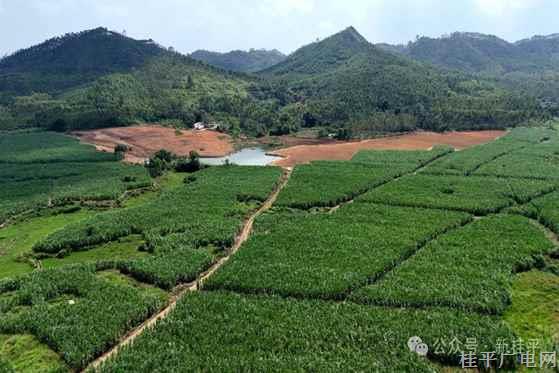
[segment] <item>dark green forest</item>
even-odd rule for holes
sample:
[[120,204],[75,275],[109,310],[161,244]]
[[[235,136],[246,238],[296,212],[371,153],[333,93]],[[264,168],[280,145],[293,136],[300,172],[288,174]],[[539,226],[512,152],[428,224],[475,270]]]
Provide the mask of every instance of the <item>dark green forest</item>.
[[378,46],[387,51],[407,56],[415,60],[434,65],[440,68],[448,69],[476,75],[483,79],[494,80],[501,87],[510,90],[519,91],[536,98],[540,104],[555,115],[559,112],[559,40],[559,34],[544,36],[537,36],[512,43],[495,36],[476,33],[461,33],[458,32],[438,38],[420,37],[406,45],[397,45],[379,44]]
[[[0,60],[0,130],[27,128],[43,128],[59,131],[129,125],[143,122],[167,124],[187,128],[200,121],[219,124],[219,129],[234,134],[243,133],[254,136],[287,134],[305,128],[319,127],[322,133],[335,133],[342,139],[374,136],[379,134],[425,129],[438,131],[472,129],[499,129],[546,119],[554,114],[552,105],[545,105],[535,90],[548,90],[554,95],[554,85],[540,86],[537,80],[515,80],[515,84],[504,84],[502,80],[476,71],[435,68],[436,61],[422,62],[371,44],[351,27],[326,39],[302,47],[280,62],[257,73],[249,74],[219,68],[160,46],[151,40],[135,40],[103,28],[63,36],[15,53]],[[517,81],[522,81],[524,86],[520,90]]]
[[222,53],[203,50],[198,50],[189,55],[194,59],[202,61],[210,65],[227,70],[248,73],[254,73],[268,68],[284,60],[286,56],[277,50],[252,49],[248,51],[237,50],[226,53]]

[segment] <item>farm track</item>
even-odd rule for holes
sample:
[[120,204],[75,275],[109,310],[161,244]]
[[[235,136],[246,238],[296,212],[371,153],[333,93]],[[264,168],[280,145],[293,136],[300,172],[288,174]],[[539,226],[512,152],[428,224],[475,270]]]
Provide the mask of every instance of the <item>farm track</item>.
[[226,255],[216,262],[207,270],[199,275],[195,281],[175,287],[172,291],[172,295],[167,305],[156,314],[152,316],[127,334],[114,346],[109,350],[90,363],[82,372],[94,371],[110,358],[115,355],[124,347],[130,344],[145,331],[149,328],[155,326],[157,322],[167,317],[173,311],[176,306],[178,301],[189,293],[200,290],[202,284],[220,268],[239,250],[242,245],[250,236],[255,219],[266,211],[272,207],[282,189],[284,188],[288,181],[293,169],[289,167],[284,169],[283,175],[265,202],[252,214],[246,219],[241,230],[237,236],[232,247],[226,251]]
[[540,222],[539,220],[532,218],[527,218],[530,219],[531,223],[533,224],[543,231],[546,237],[552,242],[556,249],[557,250],[559,251],[559,236],[549,228]]

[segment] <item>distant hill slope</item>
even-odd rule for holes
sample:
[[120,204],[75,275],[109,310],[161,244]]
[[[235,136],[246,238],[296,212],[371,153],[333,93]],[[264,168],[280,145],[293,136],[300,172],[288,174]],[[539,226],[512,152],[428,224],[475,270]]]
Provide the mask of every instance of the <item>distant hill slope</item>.
[[526,72],[536,72],[548,68],[559,68],[559,35],[553,35],[546,37],[536,37],[513,43],[508,42],[495,36],[476,33],[462,33],[456,32],[447,37],[435,38],[422,37],[400,49],[403,53],[414,59],[429,63],[446,68],[457,69],[470,72],[497,74],[519,71]]
[[457,129],[493,129],[513,126],[541,114],[536,101],[520,93],[525,89],[509,90],[495,84],[495,79],[445,70],[372,45],[353,28],[349,28],[321,41],[304,46],[280,62],[256,74],[246,74],[222,69],[160,47],[152,41],[135,40],[103,28],[66,35],[16,53],[0,61],[0,130],[27,127],[39,127],[57,130],[95,128],[144,122],[163,122],[187,127],[199,121],[220,123],[223,130],[233,134],[274,135],[286,134],[306,127],[321,127],[322,135],[334,132],[341,139],[420,129],[440,130]]
[[[285,86],[306,103],[310,110],[310,122],[341,123],[354,122],[353,128],[361,131],[382,128],[395,131],[418,127],[440,129],[445,127],[464,128],[468,127],[485,128],[503,126],[506,119],[511,124],[523,119],[525,115],[519,115],[515,108],[506,104],[505,96],[517,105],[521,102],[489,82],[456,73],[441,71],[429,65],[417,62],[391,51],[372,45],[352,27],[321,41],[302,47],[282,62],[261,72],[262,76]],[[517,113],[507,118],[496,118],[490,111],[502,113]],[[525,105],[520,105],[517,109],[524,110]],[[492,101],[493,109],[487,106]]]
[[228,70],[247,73],[251,73],[263,70],[272,66],[284,60],[286,56],[277,50],[252,49],[248,51],[237,50],[226,53],[222,53],[200,50],[194,52],[189,56],[195,59],[223,69]]
[[93,81],[96,78],[109,73],[128,71],[133,68],[142,66],[148,60],[154,57],[173,54],[150,40],[136,40],[103,28],[98,28],[91,30],[69,34],[48,40],[40,44],[17,52],[0,60],[0,91],[13,93],[19,95],[34,92],[43,92],[52,93]]
[[520,91],[538,98],[541,105],[552,111],[555,115],[559,115],[559,34],[544,36],[536,36],[513,43],[508,42],[495,36],[476,33],[456,33],[438,38],[422,37],[406,45],[397,45],[379,44],[379,47],[391,52],[404,55],[418,61],[431,64],[442,68],[462,71],[471,74],[478,74],[496,79],[500,84],[509,89]]

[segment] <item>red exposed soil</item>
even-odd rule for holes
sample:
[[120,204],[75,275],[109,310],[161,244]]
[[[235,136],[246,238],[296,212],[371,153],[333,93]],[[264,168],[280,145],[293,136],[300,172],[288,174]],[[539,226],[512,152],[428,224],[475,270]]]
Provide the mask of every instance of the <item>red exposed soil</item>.
[[116,144],[126,144],[132,148],[126,155],[125,160],[132,163],[141,163],[160,149],[165,149],[181,156],[186,156],[192,151],[196,151],[203,157],[219,157],[229,155],[234,149],[231,139],[228,135],[208,130],[197,131],[191,130],[182,130],[178,132],[172,128],[150,125],[141,125],[137,126],[109,128],[88,131],[77,131],[72,133],[83,142],[95,145],[98,150],[112,153]]
[[459,150],[472,146],[489,142],[504,135],[506,131],[471,131],[467,132],[449,132],[445,133],[419,132],[404,135],[353,142],[313,145],[303,145],[290,147],[270,152],[270,154],[284,157],[284,158],[273,163],[284,167],[289,167],[299,164],[307,163],[317,160],[349,160],[360,150],[374,149],[383,150],[426,150],[436,145],[449,145]]

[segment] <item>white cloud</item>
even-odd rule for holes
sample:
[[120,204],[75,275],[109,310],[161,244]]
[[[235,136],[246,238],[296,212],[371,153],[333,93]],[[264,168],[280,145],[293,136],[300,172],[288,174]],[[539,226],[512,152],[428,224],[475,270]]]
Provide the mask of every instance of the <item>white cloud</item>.
[[543,2],[540,0],[473,0],[478,10],[488,15],[493,16],[498,16],[513,11],[525,10],[528,9],[533,8],[541,4]]

